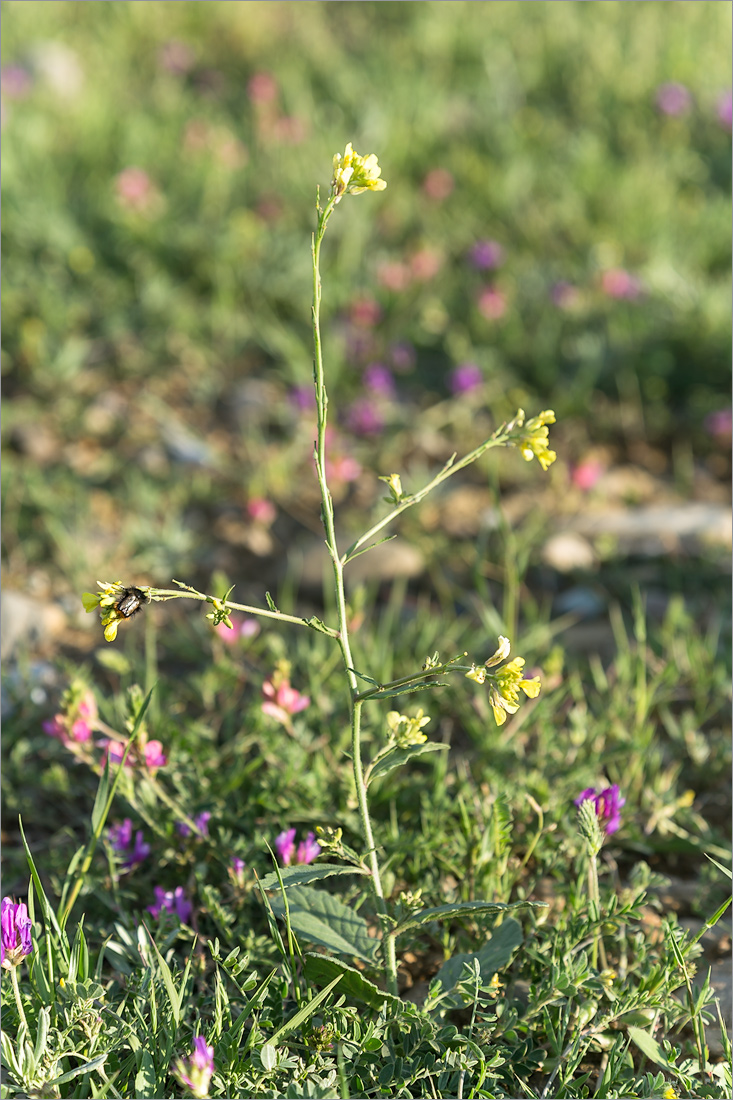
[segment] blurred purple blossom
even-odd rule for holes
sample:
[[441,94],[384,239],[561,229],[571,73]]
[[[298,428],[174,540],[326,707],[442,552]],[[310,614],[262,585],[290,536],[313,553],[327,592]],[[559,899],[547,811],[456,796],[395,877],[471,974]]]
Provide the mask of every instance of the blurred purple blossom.
[[298,385],[293,387],[289,392],[288,397],[291,404],[300,411],[309,411],[316,408],[316,401],[314,389],[313,385]]
[[670,116],[679,116],[688,112],[692,104],[692,97],[687,87],[679,82],[671,82],[660,85],[657,89],[655,99],[658,110],[663,114]]
[[382,363],[375,362],[369,364],[365,369],[363,375],[363,380],[366,388],[376,395],[387,397],[393,397],[395,393],[395,385],[393,377],[387,366]]
[[384,428],[384,419],[382,413],[372,400],[365,398],[360,398],[353,402],[346,412],[346,426],[357,435],[378,435]]
[[10,99],[22,99],[29,93],[33,83],[31,74],[19,64],[10,64],[0,69],[0,86],[3,95]]
[[171,1072],[178,1082],[190,1091],[196,1100],[204,1100],[209,1094],[209,1088],[214,1069],[214,1047],[207,1045],[204,1036],[196,1036],[193,1041],[193,1050],[187,1058],[179,1058],[174,1061],[171,1067]]
[[449,385],[452,393],[458,395],[470,392],[479,387],[483,381],[483,375],[481,369],[477,364],[468,362],[458,365],[451,373],[449,381]]
[[391,345],[389,349],[389,354],[393,369],[401,373],[411,370],[415,365],[417,356],[413,345],[407,342],[398,342]]
[[[192,819],[200,833],[205,837],[209,837],[208,823],[212,814],[208,811],[204,811]],[[179,821],[176,825],[177,832],[183,837],[187,837],[191,835],[192,831],[189,825],[183,821]]]
[[473,266],[479,270],[492,270],[500,266],[503,261],[504,255],[504,250],[500,244],[494,240],[480,240],[474,244],[469,253],[469,259]]
[[732,413],[731,409],[721,409],[710,412],[704,419],[704,426],[707,432],[716,439],[723,440],[730,440],[732,431]]
[[620,809],[625,805],[625,799],[621,797],[618,785],[615,784],[596,793],[596,788],[586,788],[573,802],[578,808],[585,800],[592,800],[595,804],[596,814],[599,818],[599,822],[605,833],[609,835],[618,830],[621,823]]
[[245,878],[244,873],[246,865],[245,861],[241,857],[233,856],[231,862],[229,872],[235,884],[241,888],[244,886]]
[[189,900],[184,895],[183,887],[179,886],[172,891],[166,891],[160,886],[154,887],[155,903],[146,908],[155,919],[159,918],[163,910],[176,914],[182,923],[188,923],[192,912],[192,906]]
[[123,867],[131,868],[136,864],[144,861],[150,854],[150,846],[144,841],[142,829],[136,832],[134,843],[132,836],[132,821],[126,817],[121,823],[110,827],[108,831],[108,838],[112,847],[117,854],[125,857],[122,862]]

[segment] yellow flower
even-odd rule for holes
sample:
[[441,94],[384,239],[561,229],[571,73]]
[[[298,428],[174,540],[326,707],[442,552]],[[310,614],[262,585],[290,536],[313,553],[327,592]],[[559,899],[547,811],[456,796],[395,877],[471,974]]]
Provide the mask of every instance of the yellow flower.
[[82,601],[85,611],[89,613],[95,610],[100,605],[100,594],[86,592],[82,594]]
[[679,1100],[679,1096],[672,1085],[667,1086],[667,1087],[662,1095],[664,1100]]
[[424,716],[423,710],[419,709],[413,718],[395,711],[388,712],[387,721],[390,739],[402,748],[421,744],[427,741],[427,736],[421,732],[422,728],[430,722],[430,716]]
[[524,411],[520,409],[514,423],[517,429],[521,429],[512,443],[519,448],[526,461],[530,461],[533,457],[537,458],[544,471],[556,460],[557,454],[548,447],[549,436],[548,425],[555,423],[556,419],[553,410],[544,410],[537,416],[532,418],[524,424]]
[[338,202],[345,193],[358,194],[366,190],[379,191],[386,189],[386,181],[380,178],[381,174],[377,156],[373,153],[363,157],[355,153],[350,142],[346,146],[344,154],[336,154],[333,159],[333,177],[331,185],[331,194]]
[[401,478],[399,474],[393,474],[386,476],[381,476],[378,478],[388,484],[391,494],[391,498],[384,498],[387,503],[399,503],[402,499],[403,495],[403,491],[401,483]]
[[538,676],[528,679],[523,678],[522,671],[525,664],[524,658],[518,656],[492,674],[486,670],[495,666],[509,655],[510,643],[507,638],[500,636],[498,650],[481,666],[472,665],[466,676],[481,684],[488,678],[490,682],[489,689],[489,700],[498,726],[505,723],[507,714],[514,714],[519,708],[520,690],[530,698],[537,698],[541,689],[541,682]]

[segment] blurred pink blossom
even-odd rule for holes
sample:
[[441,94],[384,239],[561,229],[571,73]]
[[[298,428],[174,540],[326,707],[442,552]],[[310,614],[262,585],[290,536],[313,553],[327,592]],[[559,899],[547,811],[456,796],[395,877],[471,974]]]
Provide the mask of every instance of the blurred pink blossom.
[[486,287],[480,293],[477,302],[479,310],[486,319],[491,320],[500,320],[504,315],[507,308],[507,302],[506,297],[501,291],[494,287]]
[[275,520],[277,513],[275,506],[267,498],[251,498],[247,504],[245,509],[247,514],[250,519],[256,522],[269,527]]
[[604,293],[615,299],[632,301],[638,299],[643,291],[641,281],[624,269],[615,268],[602,272],[601,283]]
[[0,89],[5,97],[12,99],[20,99],[25,97],[31,89],[33,81],[30,73],[24,68],[17,64],[11,64],[3,67],[0,71]]
[[272,133],[276,140],[284,144],[295,145],[302,143],[309,135],[309,126],[307,120],[299,116],[281,116],[273,124]]
[[163,747],[161,742],[157,740],[149,740],[144,747],[144,753],[145,763],[148,768],[158,768],[166,765],[167,759],[163,752]]
[[278,96],[278,84],[276,79],[271,73],[262,71],[254,74],[247,83],[247,92],[252,102],[259,104],[264,104],[271,103]]
[[685,114],[690,110],[692,103],[692,97],[686,86],[678,82],[671,82],[660,85],[656,93],[656,104],[661,113],[670,116],[679,116]]
[[358,479],[362,472],[362,466],[353,456],[346,453],[331,453],[326,460],[326,472],[329,482],[335,486],[352,482]]
[[410,269],[414,278],[424,282],[433,278],[438,272],[442,265],[442,257],[435,251],[429,248],[424,248],[415,253],[410,260]]
[[162,45],[158,53],[158,63],[160,67],[174,75],[183,75],[190,71],[194,64],[195,56],[193,49],[187,44],[179,40],[172,39]]
[[116,178],[115,185],[118,200],[122,206],[132,210],[144,211],[150,208],[156,197],[156,190],[147,172],[140,168],[131,166],[120,172]]
[[371,297],[364,296],[356,299],[351,303],[349,311],[349,318],[352,324],[369,328],[379,323],[382,316],[382,310],[378,303]]
[[422,187],[424,194],[429,198],[435,201],[442,201],[448,198],[453,191],[455,184],[453,176],[447,169],[441,168],[436,168],[429,171],[423,182]]
[[289,681],[284,679],[276,686],[273,680],[266,680],[263,684],[262,691],[265,701],[261,704],[262,713],[274,718],[286,727],[290,727],[290,717],[309,707],[311,701],[309,697],[302,695],[290,685]]
[[218,624],[215,628],[215,632],[222,638],[224,642],[230,645],[234,644],[241,639],[250,639],[256,637],[260,630],[260,626],[255,617],[241,617],[231,613],[230,618],[232,622],[232,630],[223,623]]
[[406,289],[412,281],[412,274],[409,266],[403,262],[390,261],[378,265],[376,273],[378,282],[387,289],[396,292],[400,292]]
[[731,131],[733,111],[733,99],[731,89],[720,95],[717,102],[717,115],[719,122],[727,129]]
[[586,492],[592,489],[605,471],[603,464],[595,460],[589,459],[581,462],[571,468],[571,481],[574,486]]

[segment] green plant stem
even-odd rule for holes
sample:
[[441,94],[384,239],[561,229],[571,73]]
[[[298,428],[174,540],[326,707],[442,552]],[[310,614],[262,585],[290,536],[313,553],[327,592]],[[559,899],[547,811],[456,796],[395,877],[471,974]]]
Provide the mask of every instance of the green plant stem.
[[235,610],[262,617],[269,618],[298,625],[304,625],[337,639],[339,635],[339,631],[330,628],[319,622],[301,617],[288,615],[282,612],[238,603],[228,600],[221,600],[187,587],[183,590],[170,590],[150,588],[149,592],[153,601],[162,601],[179,598],[192,599],[220,606],[228,611]]
[[355,696],[355,700],[360,703],[374,698],[378,698],[393,690],[393,689],[421,681],[431,677],[438,676],[453,672],[466,672],[471,671],[473,665],[459,665],[451,662],[413,673],[374,687],[359,693]]
[[18,967],[14,966],[10,969],[11,980],[17,1009],[22,1025],[25,1029],[26,1033],[28,1032],[28,1027],[26,1018],[22,1004],[19,987],[17,971]]
[[[597,865],[597,856],[589,853],[588,866],[588,891],[593,919],[599,922],[601,916],[599,883]],[[599,952],[602,969],[607,969],[607,961],[604,946],[602,940],[600,928],[597,928],[594,934],[592,952],[592,968],[597,969]]]
[[[349,687],[349,704],[351,728],[352,766],[363,836],[367,851],[376,906],[386,931],[388,913],[370,819],[366,785],[364,779],[361,752],[361,702],[358,698],[358,682],[354,672],[349,638],[343,574],[344,561],[339,556],[336,537],[332,496],[328,487],[326,471],[326,435],[328,400],[325,383],[320,327],[321,282],[320,275],[320,251],[327,224],[337,202],[332,197],[322,211],[318,205],[318,225],[312,241],[313,277],[312,323],[314,348],[314,381],[317,409],[317,437],[315,449],[315,461],[322,502],[321,512],[328,551],[332,561],[339,627],[338,639]],[[396,952],[394,938],[385,934],[383,940],[385,974],[389,992],[397,994]]]

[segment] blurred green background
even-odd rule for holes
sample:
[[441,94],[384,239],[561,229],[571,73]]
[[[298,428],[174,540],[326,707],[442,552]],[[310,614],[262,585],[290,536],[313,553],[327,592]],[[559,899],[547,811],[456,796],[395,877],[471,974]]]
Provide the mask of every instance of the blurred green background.
[[[554,407],[560,423],[552,439],[561,457],[550,483],[561,500],[578,466],[634,463],[690,496],[726,496],[730,467],[731,7],[716,2],[390,3],[41,3],[25,0],[2,4],[2,191],[5,570],[9,586],[73,601],[99,577],[167,585],[173,576],[202,581],[218,568],[237,581],[257,568],[263,576],[296,529],[319,529],[312,477],[310,254],[316,184],[328,188],[332,156],[350,140],[361,154],[377,152],[389,189],[342,203],[323,252],[325,350],[332,402],[334,491],[360,517],[384,494],[375,474],[428,468],[517,410]],[[274,501],[279,519],[259,516],[261,543],[252,534],[252,500]],[[510,477],[538,484],[539,472],[513,459]]]

